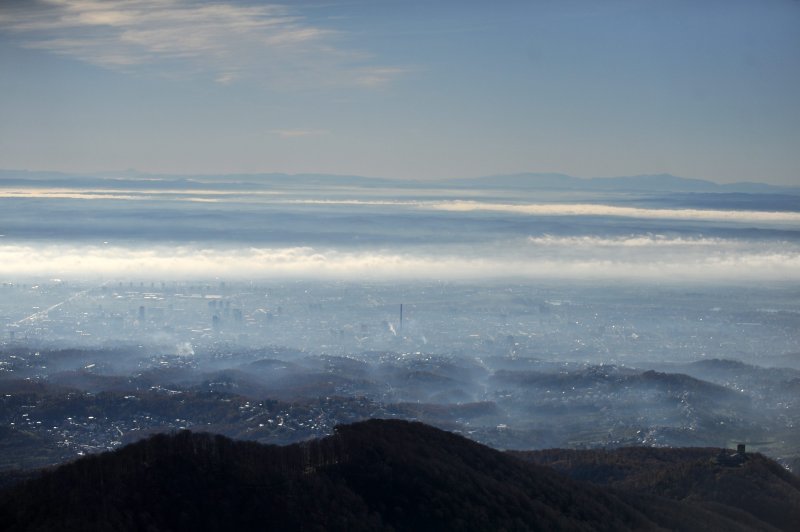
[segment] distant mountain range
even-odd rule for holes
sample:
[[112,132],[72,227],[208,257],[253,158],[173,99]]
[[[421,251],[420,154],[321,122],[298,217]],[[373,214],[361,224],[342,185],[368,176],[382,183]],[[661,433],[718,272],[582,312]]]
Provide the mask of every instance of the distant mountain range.
[[800,195],[800,186],[782,186],[751,182],[720,184],[705,180],[680,177],[667,174],[654,174],[618,177],[600,177],[582,178],[556,173],[526,173],[427,181],[388,179],[358,176],[326,174],[290,174],[276,173],[254,174],[193,175],[150,174],[134,171],[93,174],[76,174],[42,171],[0,170],[0,187],[25,185],[85,187],[136,188],[158,189],[163,188],[208,188],[245,189],[255,187],[279,187],[345,186],[360,187],[443,188],[553,190],[606,192],[693,193],[789,194]]
[[501,175],[468,179],[457,179],[447,182],[449,183],[486,188],[510,188],[601,191],[671,192],[699,193],[783,193],[800,194],[800,187],[790,187],[748,182],[729,184],[720,184],[705,180],[680,177],[669,174],[654,174],[618,177],[602,177],[580,178],[563,174],[545,173],[521,173],[523,174]]
[[337,427],[335,434],[324,439],[278,447],[189,432],[155,436],[109,453],[85,457],[0,492],[0,527],[4,530],[598,530],[791,530],[800,520],[800,479],[759,454],[749,454],[745,460],[726,465],[716,459],[719,449],[631,449],[608,453],[600,451],[548,451],[536,453],[503,453],[456,435],[415,422],[376,419]]

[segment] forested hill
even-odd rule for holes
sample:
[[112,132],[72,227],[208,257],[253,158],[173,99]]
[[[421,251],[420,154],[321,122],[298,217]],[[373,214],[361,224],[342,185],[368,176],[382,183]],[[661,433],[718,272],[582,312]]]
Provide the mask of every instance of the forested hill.
[[[637,468],[658,470],[657,488],[641,489],[641,482],[610,487],[572,479],[553,468],[531,462],[534,457],[497,451],[459,436],[418,423],[392,420],[374,420],[338,427],[335,434],[324,439],[281,447],[233,440],[220,436],[187,432],[155,436],[107,454],[88,456],[7,490],[0,495],[0,530],[535,530],[636,530],[659,529],[714,530],[790,529],[799,512],[800,480],[756,454],[739,467],[723,466],[712,461],[717,450],[676,450],[668,460],[646,460],[636,455],[617,457]],[[683,489],[694,484],[696,476],[707,487],[711,477],[724,479],[716,491],[730,488],[771,505],[764,508],[726,505],[713,489]],[[560,464],[562,471],[575,475],[557,455],[537,461]],[[583,471],[605,463],[585,456]],[[624,467],[628,478],[640,478]]]
[[743,464],[736,465],[737,455],[728,450],[723,452],[722,457],[732,457],[729,467],[719,465],[720,450],[711,448],[663,448],[632,447],[610,450],[580,450],[556,449],[510,453],[526,461],[550,467],[576,480],[586,481],[621,492],[644,494],[691,502],[710,510],[732,516],[741,512],[779,529],[794,530],[800,523],[800,477],[794,475],[775,462],[759,454],[748,453]]

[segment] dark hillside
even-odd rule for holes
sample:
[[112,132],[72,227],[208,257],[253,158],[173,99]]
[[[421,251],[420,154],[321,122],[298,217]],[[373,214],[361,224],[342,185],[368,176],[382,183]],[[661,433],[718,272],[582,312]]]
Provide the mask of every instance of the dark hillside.
[[[663,488],[644,488],[637,494],[569,479],[556,471],[489,448],[453,434],[418,423],[390,420],[373,420],[339,427],[332,437],[281,447],[233,440],[220,436],[187,432],[155,436],[113,452],[89,456],[6,490],[0,496],[0,530],[531,530],[650,530],[664,528],[690,530],[773,530],[754,511],[715,507],[709,491],[695,490],[691,496],[662,496]],[[760,482],[777,474],[767,461],[758,457],[752,474],[741,479],[739,490],[764,490],[759,500],[772,501],[777,484]],[[694,471],[681,460],[675,460],[676,471]],[[770,508],[777,515],[791,515],[785,507]],[[664,473],[664,482],[677,482]]]

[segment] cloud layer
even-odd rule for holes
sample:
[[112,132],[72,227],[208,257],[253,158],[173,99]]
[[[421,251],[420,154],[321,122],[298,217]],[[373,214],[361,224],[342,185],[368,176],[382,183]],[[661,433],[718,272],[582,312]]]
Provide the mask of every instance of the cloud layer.
[[536,216],[574,216],[617,217],[642,219],[712,221],[754,223],[800,224],[800,212],[782,211],[760,211],[682,208],[678,209],[631,207],[601,204],[579,203],[500,203],[464,200],[442,201],[378,200],[345,199],[335,200],[283,200],[284,203],[319,205],[376,206],[413,207],[418,209],[468,213],[473,212],[489,212]]
[[636,279],[652,281],[800,281],[800,247],[786,243],[762,243],[725,239],[689,240],[650,236],[633,236],[619,239],[576,237],[531,238],[524,242],[495,243],[481,247],[451,247],[433,250],[420,248],[402,251],[379,249],[354,251],[305,247],[261,248],[161,247],[142,249],[137,247],[9,244],[0,246],[0,276],[12,279],[35,276],[81,279],[96,277],[119,279],[208,279],[212,278],[249,279],[292,278],[401,280],[406,279],[440,279],[445,280],[511,278],[534,279]]
[[[637,219],[715,222],[800,226],[800,212],[678,208],[650,208],[584,203],[501,203],[465,200],[440,201],[436,200],[354,199],[324,199],[310,198],[280,199],[276,197],[289,195],[285,191],[273,190],[256,190],[166,189],[133,189],[127,188],[97,189],[28,187],[0,188],[0,198],[75,199],[102,199],[190,201],[222,201],[287,205],[363,207],[393,207],[404,209],[443,211],[455,213],[474,213],[485,212],[518,215],[550,217],[565,216],[633,218]],[[293,138],[328,134],[323,130],[275,130],[276,134],[284,138]],[[428,194],[436,193],[453,194],[456,191],[422,191]]]
[[643,219],[706,220],[741,222],[751,222],[800,223],[800,212],[774,212],[731,210],[691,209],[655,209],[595,204],[565,203],[543,204],[507,204],[471,201],[452,201],[430,204],[432,209],[456,212],[468,212],[483,211],[545,216],[608,216],[638,218]]

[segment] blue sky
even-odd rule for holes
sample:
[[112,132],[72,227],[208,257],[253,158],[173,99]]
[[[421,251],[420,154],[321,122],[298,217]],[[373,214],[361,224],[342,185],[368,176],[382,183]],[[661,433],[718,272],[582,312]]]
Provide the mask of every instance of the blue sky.
[[793,0],[729,1],[531,1],[527,2],[303,1],[280,5],[257,2],[152,0],[138,2],[75,0],[29,1],[4,0],[0,12],[0,168],[95,172],[129,169],[166,173],[313,172],[425,179],[523,172],[562,172],[583,177],[665,172],[723,182],[754,181],[800,185],[800,2]]

